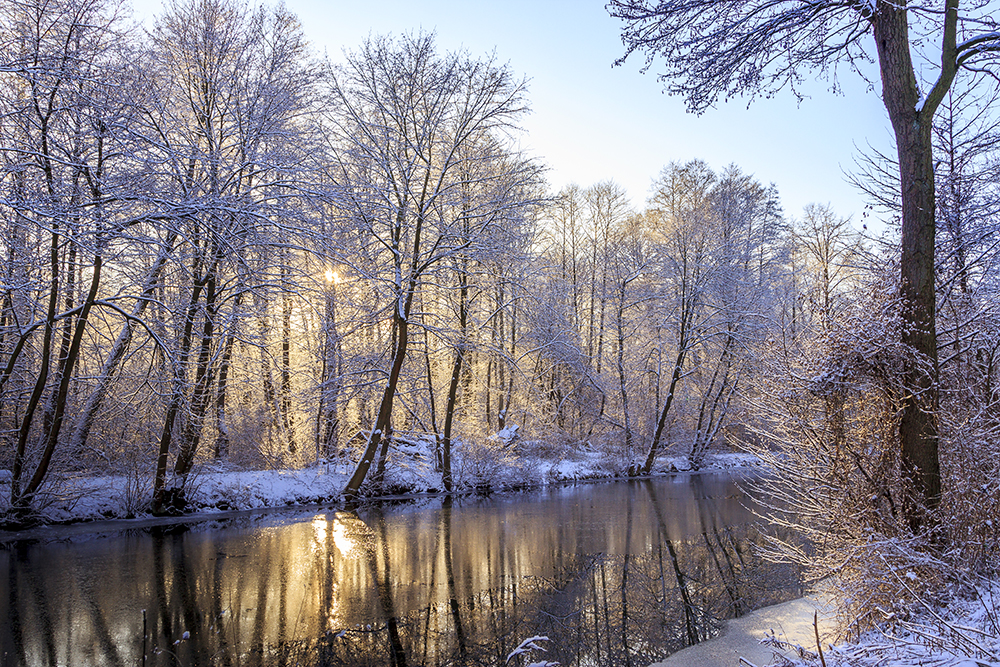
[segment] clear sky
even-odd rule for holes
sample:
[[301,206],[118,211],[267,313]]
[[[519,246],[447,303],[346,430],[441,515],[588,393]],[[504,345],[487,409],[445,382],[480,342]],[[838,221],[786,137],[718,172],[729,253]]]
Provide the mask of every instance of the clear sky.
[[[315,0],[285,0],[286,7],[297,14],[313,47],[336,61],[345,49],[354,50],[368,34],[397,34],[420,29],[435,31],[441,50],[464,48],[474,56],[496,55],[498,61],[508,63],[516,74],[528,78],[532,114],[525,119],[522,146],[548,166],[548,179],[554,192],[572,181],[584,187],[603,180],[613,180],[627,189],[637,209],[645,203],[653,179],[668,162],[701,158],[718,171],[733,162],[765,184],[777,185],[786,214],[798,216],[807,203],[830,203],[840,216],[851,216],[860,227],[865,200],[843,177],[868,143],[891,153],[891,133],[879,96],[859,77],[845,68],[840,82],[845,91],[841,96],[829,93],[829,83],[818,81],[805,86],[810,97],[799,103],[790,92],[751,104],[737,99],[697,116],[685,112],[683,100],[663,94],[654,68],[642,75],[643,55],[635,53],[623,67],[611,67],[622,52],[619,21],[608,17],[603,0]],[[160,0],[134,0],[137,18],[160,12]]]

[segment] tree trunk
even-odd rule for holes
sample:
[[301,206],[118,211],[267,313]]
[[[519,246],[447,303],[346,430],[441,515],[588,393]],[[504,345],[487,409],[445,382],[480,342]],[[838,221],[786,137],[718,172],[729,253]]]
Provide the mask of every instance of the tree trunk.
[[646,459],[642,468],[642,474],[648,476],[651,472],[652,466],[659,451],[660,443],[670,409],[674,399],[677,386],[681,376],[686,349],[682,347],[679,348],[666,398],[658,420],[657,425]]
[[241,292],[237,297],[234,304],[234,311],[230,331],[224,341],[219,367],[215,402],[216,424],[218,432],[213,450],[214,459],[223,459],[228,455],[230,442],[227,412],[227,403],[229,372],[231,366],[236,336],[235,329],[239,325],[240,309],[243,293]]
[[935,206],[932,131],[933,115],[951,84],[956,70],[955,43],[958,0],[947,0],[940,76],[925,99],[921,99],[911,60],[906,7],[882,2],[872,20],[883,86],[883,100],[895,133],[900,175],[902,214],[901,237],[901,295],[903,302],[904,342],[916,352],[921,362],[910,367],[905,379],[907,390],[899,427],[902,474],[911,488],[907,491],[906,514],[911,530],[918,533],[926,521],[925,510],[933,510],[940,502],[941,485],[936,414],[938,403],[937,372],[938,368],[935,323]]
[[467,268],[463,265],[460,270],[459,309],[459,320],[460,340],[455,352],[447,399],[442,446],[442,480],[445,490],[450,492],[453,485],[452,481],[451,458],[452,430],[457,401],[459,384],[465,352],[467,333],[468,290],[467,275]]
[[288,451],[293,454],[297,452],[294,417],[292,410],[291,364],[290,360],[291,340],[291,327],[292,305],[290,291],[292,286],[288,284],[287,250],[283,255],[283,264],[281,269],[282,279],[282,324],[281,347],[280,399],[282,426],[286,438]]
[[340,337],[337,327],[336,300],[336,283],[332,283],[328,288],[323,330],[322,366],[320,388],[320,396],[316,427],[316,439],[317,457],[321,456],[328,459],[335,453],[339,454],[338,434],[339,430],[338,408],[342,374],[341,359],[342,354]]
[[430,417],[431,428],[434,434],[435,440],[434,446],[435,466],[435,471],[441,471],[442,467],[440,440],[437,427],[436,418],[436,410],[435,393],[433,383],[433,375],[430,354],[428,330],[425,323],[423,328],[424,334],[424,346],[425,368],[427,381]]
[[[20,482],[27,452],[27,444],[34,415],[45,389],[51,364],[52,342],[55,328],[59,289],[59,269],[58,252],[60,240],[58,229],[54,223],[50,244],[50,264],[51,268],[50,291],[44,328],[40,367],[33,390],[21,419],[12,471],[11,494],[11,506],[23,505]],[[10,376],[11,365],[9,364],[5,378]]]
[[99,240],[97,253],[94,260],[90,288],[77,318],[69,347],[60,362],[57,375],[59,383],[53,402],[54,409],[49,427],[44,433],[44,445],[41,458],[30,481],[25,488],[21,498],[27,499],[38,490],[44,480],[57,443],[64,417],[70,383],[75,365],[80,355],[80,350],[84,332],[87,327],[89,314],[95,301],[100,282],[103,262],[102,250],[103,242]]
[[[166,412],[159,445],[154,483],[152,510],[154,514],[162,512],[167,502],[165,487],[168,458],[176,419],[182,407],[187,379],[187,368],[193,335],[194,324],[197,313],[200,296],[205,284],[204,279],[199,279],[193,284],[189,303],[186,311],[179,356],[175,366],[171,399]],[[193,273],[198,275],[200,262],[196,261]]]
[[624,347],[626,339],[624,317],[624,313],[626,305],[626,293],[628,281],[623,281],[620,287],[616,312],[617,352],[617,367],[624,425],[625,449],[631,467],[633,433],[631,426],[627,387],[627,379],[624,358]]
[[210,400],[210,390],[213,380],[212,351],[215,335],[215,320],[217,313],[216,272],[217,264],[212,267],[207,285],[202,335],[195,373],[195,380],[190,403],[190,409],[186,419],[174,468],[174,478],[181,481],[179,485],[174,484],[178,494],[183,494],[186,477],[191,470],[200,441],[203,424]]
[[395,317],[398,321],[398,334],[389,376],[380,404],[379,411],[375,426],[370,435],[364,452],[343,493],[348,502],[355,499],[376,455],[383,435],[383,431],[387,431],[389,426],[394,398],[402,366],[405,359],[408,336],[408,324],[405,316],[401,317],[397,307]]

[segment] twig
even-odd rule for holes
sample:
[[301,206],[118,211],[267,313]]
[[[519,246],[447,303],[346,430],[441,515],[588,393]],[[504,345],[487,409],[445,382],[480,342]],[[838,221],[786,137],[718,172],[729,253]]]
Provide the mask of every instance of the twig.
[[[953,624],[948,622],[940,615],[926,602],[922,596],[917,595],[907,583],[898,574],[889,564],[883,555],[879,554],[880,558],[886,566],[888,570],[896,579],[899,584],[939,623],[953,633],[957,639],[964,641],[975,649],[980,651],[982,655],[988,656],[992,660],[996,660],[997,656],[994,652],[986,648],[961,631]],[[955,645],[957,649],[961,650],[960,644],[956,640]]]
[[825,660],[821,645],[820,636],[818,630],[818,611],[814,610],[814,631],[820,660],[822,667],[826,667]]

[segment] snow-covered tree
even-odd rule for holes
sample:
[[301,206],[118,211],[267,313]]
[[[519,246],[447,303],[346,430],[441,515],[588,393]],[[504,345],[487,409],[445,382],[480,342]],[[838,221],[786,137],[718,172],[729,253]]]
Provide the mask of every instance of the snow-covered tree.
[[522,203],[491,195],[513,177],[525,183],[535,178],[536,170],[506,147],[506,137],[525,110],[524,85],[505,67],[488,60],[476,60],[465,53],[438,54],[432,34],[415,34],[398,38],[374,37],[346,56],[346,63],[330,71],[327,115],[334,158],[328,169],[344,231],[342,260],[372,291],[378,303],[378,320],[390,334],[391,348],[377,415],[356,469],[344,492],[349,497],[355,497],[378,453],[380,469],[384,463],[391,435],[393,408],[415,321],[414,306],[433,274],[476,253],[503,228],[505,211]]
[[20,514],[27,511],[46,478],[69,417],[77,369],[88,359],[87,346],[103,313],[118,310],[105,288],[108,282],[114,291],[116,267],[124,242],[140,219],[138,207],[133,205],[142,189],[136,143],[128,128],[138,115],[134,103],[144,95],[131,50],[132,44],[117,17],[120,6],[94,0],[68,0],[48,3],[7,3],[0,11],[2,94],[0,117],[2,140],[2,244],[5,261],[0,370],[0,418],[12,456],[11,507]]
[[[170,348],[168,400],[159,442],[155,486],[155,508],[183,503],[184,484],[199,448],[209,411],[214,405],[219,427],[218,452],[227,450],[226,393],[232,370],[234,340],[252,336],[245,328],[256,310],[265,402],[289,450],[295,451],[290,360],[292,293],[297,289],[295,253],[310,207],[301,183],[307,170],[308,130],[302,119],[311,106],[311,78],[299,21],[284,8],[250,10],[228,0],[179,0],[169,5],[153,27],[150,57],[158,85],[156,105],[148,115],[147,131],[156,138],[160,157],[158,183],[177,211],[162,223],[179,239],[172,253],[174,272],[159,313]],[[271,285],[280,300],[280,381],[270,380],[268,318],[264,285]],[[172,477],[167,476],[168,457],[176,449]]]

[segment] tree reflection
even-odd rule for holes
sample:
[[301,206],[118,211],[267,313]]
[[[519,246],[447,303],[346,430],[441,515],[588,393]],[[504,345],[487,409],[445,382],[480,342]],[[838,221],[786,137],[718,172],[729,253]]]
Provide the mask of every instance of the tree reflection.
[[391,575],[389,545],[386,532],[386,526],[384,518],[379,511],[377,536],[375,542],[367,542],[365,551],[375,585],[383,619],[385,620],[388,638],[390,665],[394,667],[405,667],[407,661],[400,637],[398,620],[393,602],[392,593],[393,580]]
[[[679,556],[672,540],[663,514],[663,510],[657,497],[656,492],[651,480],[645,480],[644,486],[649,495],[657,521],[659,544],[667,548],[677,589],[681,597],[687,645],[693,645],[710,636],[706,628],[706,632],[699,632],[698,611],[694,604],[688,587],[687,580],[681,568]],[[658,549],[660,577],[663,577],[662,556],[662,549]],[[664,588],[664,596],[663,605],[666,609],[666,594]]]
[[119,538],[64,545],[19,544],[0,550],[1,583],[0,638],[8,665],[62,664],[141,665],[143,610],[149,610],[147,665],[352,665],[502,665],[507,655],[529,636],[549,636],[547,659],[566,665],[642,665],[715,634],[722,619],[762,605],[796,595],[798,572],[761,563],[752,548],[760,536],[733,485],[723,479],[647,481],[553,489],[530,496],[493,501],[444,498],[416,505],[324,512],[297,521],[248,516],[185,530],[151,530]]

